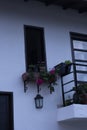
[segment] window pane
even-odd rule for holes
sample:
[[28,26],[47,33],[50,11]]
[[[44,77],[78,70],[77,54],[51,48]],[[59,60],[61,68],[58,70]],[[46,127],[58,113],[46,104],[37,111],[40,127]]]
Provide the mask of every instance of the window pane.
[[87,41],[85,41],[73,40],[73,42],[74,48],[87,50]]
[[87,52],[76,51],[74,52],[75,58],[75,59],[82,60],[86,60],[87,58]]

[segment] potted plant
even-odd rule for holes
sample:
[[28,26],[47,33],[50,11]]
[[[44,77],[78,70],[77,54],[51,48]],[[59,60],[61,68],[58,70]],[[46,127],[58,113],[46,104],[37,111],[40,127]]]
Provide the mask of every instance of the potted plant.
[[62,76],[66,75],[66,74],[70,73],[71,67],[72,64],[70,60],[64,60],[66,61],[59,63],[61,64],[56,65],[55,68],[59,75]]
[[65,101],[65,106],[67,106],[73,104],[73,100],[72,99],[68,99],[66,100]]
[[22,78],[24,83],[24,92],[26,92],[27,88],[27,84],[30,82],[36,82],[36,85],[39,86],[44,83],[46,83],[50,91],[50,93],[54,92],[54,85],[56,85],[57,78],[58,76],[57,77],[57,73],[54,67],[51,71],[50,69],[50,71],[42,70],[38,72],[39,71],[35,72],[34,69],[35,71],[34,67],[35,68],[34,66],[29,66],[29,71],[22,74]]
[[56,80],[57,82],[57,77],[55,69],[53,68],[52,70],[48,71],[40,72],[40,76],[38,80],[40,79],[44,81],[43,82],[47,83],[48,85],[48,89],[49,87],[50,93],[51,93],[55,91],[54,86],[55,85],[57,85]]
[[73,87],[73,89],[75,92],[73,95],[73,102],[79,104],[87,104],[87,83],[83,83],[79,84],[77,87]]
[[66,68],[66,74],[70,73],[71,67],[72,64],[70,60],[65,60],[65,63],[64,61]]

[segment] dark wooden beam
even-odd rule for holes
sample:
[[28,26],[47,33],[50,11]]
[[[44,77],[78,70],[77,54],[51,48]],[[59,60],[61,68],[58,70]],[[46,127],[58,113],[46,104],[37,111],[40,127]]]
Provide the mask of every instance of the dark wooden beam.
[[24,2],[28,2],[30,0],[24,0]]
[[81,8],[77,11],[80,13],[82,13],[87,12],[87,7],[82,7],[84,8]]
[[53,5],[51,4],[56,4],[58,0],[46,0],[48,1],[44,1],[46,6]]
[[68,1],[68,2],[63,4],[63,9],[74,8],[79,8],[77,7],[83,3],[79,2],[77,1],[79,0],[75,1]]
[[75,6],[75,2],[70,2],[63,4],[63,9],[73,8],[71,7]]
[[38,1],[43,3],[47,6],[52,5],[56,5],[60,6],[64,9],[69,9],[67,8],[71,9],[69,8],[74,9],[75,9],[80,13],[82,13],[87,12],[87,0],[24,0],[24,2],[33,1]]

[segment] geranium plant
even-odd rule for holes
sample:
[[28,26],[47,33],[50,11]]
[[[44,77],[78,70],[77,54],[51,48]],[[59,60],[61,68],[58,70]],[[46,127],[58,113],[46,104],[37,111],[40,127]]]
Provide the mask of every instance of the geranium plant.
[[39,86],[43,84],[44,83],[46,83],[49,89],[50,89],[50,93],[54,92],[54,85],[58,84],[56,83],[57,79],[57,74],[55,69],[53,68],[52,70],[48,71],[35,72],[32,70],[31,70],[28,72],[26,72],[22,74],[22,78],[24,83],[24,89],[25,93],[27,89],[27,84],[31,81],[37,82],[36,83],[36,85]]

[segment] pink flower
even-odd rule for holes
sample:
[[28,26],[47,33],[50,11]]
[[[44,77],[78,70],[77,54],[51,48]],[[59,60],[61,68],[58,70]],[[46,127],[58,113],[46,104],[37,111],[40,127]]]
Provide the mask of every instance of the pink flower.
[[52,74],[55,74],[55,69],[53,69],[48,73]]
[[39,78],[39,79],[36,80],[37,85],[41,85],[43,82],[43,80]]

